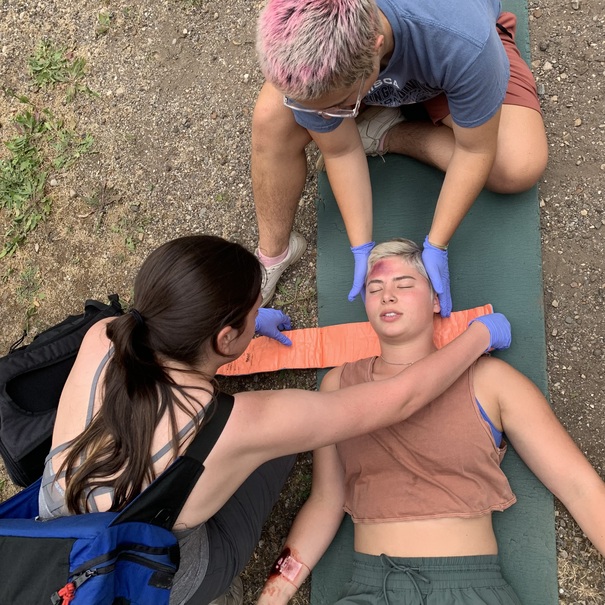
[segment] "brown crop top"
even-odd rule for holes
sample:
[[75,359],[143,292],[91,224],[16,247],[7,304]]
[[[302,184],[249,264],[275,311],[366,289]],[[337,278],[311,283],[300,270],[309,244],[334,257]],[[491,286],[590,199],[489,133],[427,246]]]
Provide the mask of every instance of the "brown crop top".
[[[500,448],[496,446],[488,423],[482,417],[476,404],[473,386],[473,367],[464,374],[443,394],[403,422],[338,444],[337,449],[345,471],[345,511],[350,514],[354,522],[368,523],[458,517],[477,517],[496,510],[504,510],[517,501],[500,466],[507,447],[504,442]],[[341,377],[341,387],[373,381],[372,369],[376,357],[344,365]]]

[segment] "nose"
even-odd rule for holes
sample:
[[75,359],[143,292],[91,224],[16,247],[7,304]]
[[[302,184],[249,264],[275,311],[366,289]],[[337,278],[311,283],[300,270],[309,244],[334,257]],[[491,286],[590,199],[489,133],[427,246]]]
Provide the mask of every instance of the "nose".
[[396,301],[396,297],[394,292],[390,289],[389,288],[385,288],[382,295],[382,302],[383,304],[392,303]]

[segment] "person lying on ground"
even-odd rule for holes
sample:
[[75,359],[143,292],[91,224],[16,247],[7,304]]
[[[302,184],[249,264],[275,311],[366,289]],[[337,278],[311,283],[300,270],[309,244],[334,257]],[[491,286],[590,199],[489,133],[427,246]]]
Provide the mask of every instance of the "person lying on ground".
[[[438,605],[521,605],[517,597],[500,572],[497,543],[492,524],[492,513],[513,506],[516,499],[500,466],[507,447],[503,434],[526,464],[567,509],[600,553],[605,555],[605,484],[556,418],[543,394],[529,379],[500,359],[484,355],[439,397],[401,422],[314,451],[312,493],[295,519],[281,556],[272,570],[258,601],[259,605],[288,603],[333,539],[346,511],[354,522],[354,553],[352,577],[336,604],[395,603]],[[361,384],[385,384],[405,367],[407,371],[436,350],[433,341],[433,317],[440,305],[421,260],[421,248],[409,240],[396,240],[377,245],[369,257],[365,304],[368,318],[380,341],[380,355],[331,369],[321,384],[321,392],[334,392]]]

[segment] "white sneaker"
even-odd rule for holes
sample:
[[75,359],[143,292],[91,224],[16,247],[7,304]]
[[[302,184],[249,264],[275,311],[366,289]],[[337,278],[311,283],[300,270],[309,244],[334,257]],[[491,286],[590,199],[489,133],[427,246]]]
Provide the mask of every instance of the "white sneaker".
[[241,579],[238,575],[233,581],[226,593],[225,593],[216,599],[210,602],[209,605],[242,605],[244,593],[243,584]]
[[[304,237],[293,230],[290,235],[288,250],[287,254],[284,260],[277,264],[270,267],[265,267],[263,281],[261,289],[262,299],[262,306],[267,305],[275,293],[277,283],[283,272],[291,265],[295,263],[301,258],[307,247],[307,243]],[[258,258],[258,249],[255,252]]]
[[[379,106],[369,106],[356,118],[356,122],[361,138],[365,153],[370,156],[384,155],[388,150],[379,150],[381,138],[393,127],[398,124],[406,120],[400,109],[396,108]],[[324,156],[320,155],[315,166],[317,171],[325,171]]]
[[371,106],[358,116],[356,121],[366,155],[374,156],[379,155],[383,155],[388,150],[379,150],[381,138],[392,128],[398,124],[406,120],[399,108],[376,106]]

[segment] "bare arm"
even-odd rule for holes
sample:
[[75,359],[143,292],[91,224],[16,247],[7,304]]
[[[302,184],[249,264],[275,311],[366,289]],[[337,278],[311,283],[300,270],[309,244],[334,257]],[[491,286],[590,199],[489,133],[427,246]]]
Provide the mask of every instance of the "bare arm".
[[328,547],[337,532],[344,515],[343,509],[344,491],[342,467],[335,446],[331,445],[315,451],[313,458],[313,481],[311,494],[297,515],[286,540],[284,547],[289,549],[296,560],[304,564],[293,579],[289,580],[282,575],[272,575],[268,578],[258,601],[258,605],[275,605],[287,603],[295,594]]
[[564,504],[581,528],[601,554],[605,556],[605,484],[558,420],[541,392],[531,381],[504,362],[491,358],[484,370],[482,380],[490,382],[498,399],[504,431],[520,456],[547,488]]
[[475,128],[463,128],[452,123],[455,140],[454,151],[447,169],[443,185],[437,203],[429,236],[429,241],[434,244],[447,245],[456,230],[486,183],[496,156],[497,139],[500,115],[500,110],[487,122]]
[[[313,455],[313,474],[311,494],[296,516],[284,546],[290,549],[298,561],[304,564],[294,581],[289,581],[282,576],[276,575],[268,577],[257,605],[277,605],[287,603],[300,587],[334,538],[344,515],[344,480],[343,469],[335,445],[330,445],[315,451]],[[336,368],[327,373],[319,389],[324,392],[337,390],[340,385],[341,368]]]
[[372,241],[372,194],[367,160],[354,119],[344,119],[340,126],[335,130],[329,133],[311,133],[323,156],[329,181],[344,222],[351,246],[357,246]]
[[[404,420],[448,388],[475,360],[489,346],[490,336],[488,329],[479,322],[474,322],[464,333],[445,347],[423,359],[393,378],[375,383],[366,383],[330,392],[310,392],[298,390],[264,391],[237,394],[238,414],[230,422],[237,434],[242,436],[240,451],[254,467],[266,460],[287,454],[315,449]],[[254,425],[255,431],[247,430]]]

